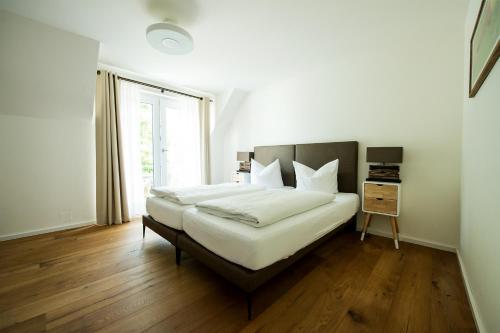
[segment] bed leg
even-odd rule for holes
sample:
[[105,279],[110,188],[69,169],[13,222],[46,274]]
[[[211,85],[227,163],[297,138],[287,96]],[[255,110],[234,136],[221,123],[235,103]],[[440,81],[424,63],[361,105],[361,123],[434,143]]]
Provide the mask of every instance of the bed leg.
[[176,264],[179,265],[180,265],[181,257],[181,249],[177,247],[176,248]]
[[143,238],[145,238],[145,233],[146,227],[143,223],[142,230],[143,228]]
[[252,302],[252,294],[250,293],[246,293],[247,311],[248,321],[252,320],[253,315]]

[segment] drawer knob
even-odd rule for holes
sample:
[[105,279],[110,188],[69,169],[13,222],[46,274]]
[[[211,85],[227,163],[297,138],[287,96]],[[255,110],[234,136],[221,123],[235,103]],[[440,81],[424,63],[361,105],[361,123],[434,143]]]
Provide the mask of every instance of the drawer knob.
[[378,200],[383,200],[383,198],[375,198]]

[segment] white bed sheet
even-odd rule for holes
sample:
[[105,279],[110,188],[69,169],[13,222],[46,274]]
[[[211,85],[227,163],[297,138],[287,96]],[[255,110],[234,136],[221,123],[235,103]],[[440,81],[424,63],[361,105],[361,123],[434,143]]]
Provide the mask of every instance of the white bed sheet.
[[181,205],[159,197],[148,197],[146,200],[146,210],[149,215],[153,217],[153,219],[169,227],[179,230],[183,230],[183,214],[187,209],[195,207],[192,205]]
[[205,213],[201,212],[194,207],[184,211],[183,228],[186,233],[204,247],[227,260],[253,270],[261,269],[289,256],[323,236],[338,226],[348,221],[359,210],[359,198],[357,194],[349,193],[338,193],[333,202],[285,219],[268,226],[258,228]]

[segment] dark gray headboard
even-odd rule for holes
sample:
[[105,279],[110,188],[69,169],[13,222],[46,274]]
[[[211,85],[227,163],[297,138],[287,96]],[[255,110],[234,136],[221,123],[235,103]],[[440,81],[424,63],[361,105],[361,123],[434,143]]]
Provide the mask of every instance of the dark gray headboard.
[[328,143],[300,144],[296,145],[295,160],[298,162],[317,170],[325,164],[339,158],[338,183],[339,192],[357,193],[357,180],[358,158],[358,142],[351,141],[349,142],[332,142]]
[[292,161],[296,161],[317,170],[325,164],[339,158],[338,184],[340,192],[357,193],[358,148],[358,142],[354,141],[348,142],[336,142],[305,144],[268,146],[259,146],[255,147],[255,160],[266,166],[279,157],[281,166],[283,181],[286,186],[295,186],[296,183],[294,170]]
[[283,182],[285,186],[295,186],[295,175],[294,171],[293,162],[295,159],[295,145],[277,145],[273,146],[258,146],[254,148],[254,159],[260,163],[266,166],[271,163],[278,159],[279,159],[280,163]]

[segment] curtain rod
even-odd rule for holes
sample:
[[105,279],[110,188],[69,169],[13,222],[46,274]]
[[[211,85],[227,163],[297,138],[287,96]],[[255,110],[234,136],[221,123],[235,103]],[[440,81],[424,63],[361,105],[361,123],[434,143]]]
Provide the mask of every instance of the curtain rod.
[[[185,96],[202,100],[203,98],[199,96],[189,94],[175,90],[155,85],[132,79],[120,76],[118,76],[117,75],[118,79],[126,81],[145,86],[153,88],[158,89],[163,93],[165,91]],[[97,69],[97,75],[100,75],[101,71]],[[208,101],[213,102],[211,99]]]

